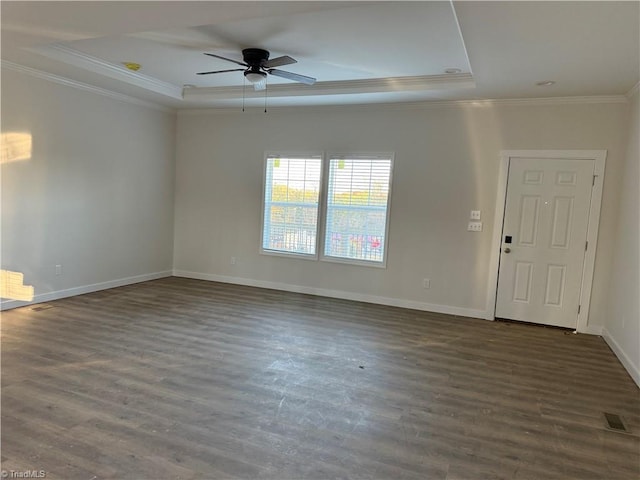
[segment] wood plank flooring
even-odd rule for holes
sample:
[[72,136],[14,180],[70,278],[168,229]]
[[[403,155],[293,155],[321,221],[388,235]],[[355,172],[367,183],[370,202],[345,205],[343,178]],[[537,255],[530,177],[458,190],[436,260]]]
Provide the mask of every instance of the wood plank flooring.
[[[586,479],[637,480],[640,476],[640,392],[601,338],[551,328],[478,320],[283,292],[177,278],[168,278],[51,302],[48,309],[19,308],[2,314],[2,469],[9,472],[44,471],[47,479],[376,479],[465,480],[488,479]],[[632,433],[623,434],[605,430],[603,411],[621,414]]]

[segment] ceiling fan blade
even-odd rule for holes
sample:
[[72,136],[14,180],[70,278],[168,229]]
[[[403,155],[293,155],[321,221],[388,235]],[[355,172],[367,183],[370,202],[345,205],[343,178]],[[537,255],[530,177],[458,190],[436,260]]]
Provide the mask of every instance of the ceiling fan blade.
[[295,73],[285,71],[276,69],[269,69],[268,73],[276,76],[296,81],[308,85],[312,85],[316,82],[315,78],[297,74]]
[[270,68],[287,65],[297,63],[297,61],[291,57],[287,55],[268,60],[261,65],[265,68]]
[[217,58],[235,63],[242,66],[248,67],[248,65],[246,63],[231,59],[214,54],[208,53],[204,53],[205,55]]
[[198,75],[204,75],[213,74],[230,72],[241,71],[245,71],[245,69],[232,69],[228,70],[224,70],[214,71],[203,72],[195,73]]

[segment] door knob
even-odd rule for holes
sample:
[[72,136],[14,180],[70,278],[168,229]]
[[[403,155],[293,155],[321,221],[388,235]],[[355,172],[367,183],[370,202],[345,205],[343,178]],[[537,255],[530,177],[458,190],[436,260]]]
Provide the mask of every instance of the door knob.
[[509,247],[505,247],[507,248],[504,248],[504,253],[507,254],[511,252],[511,249]]

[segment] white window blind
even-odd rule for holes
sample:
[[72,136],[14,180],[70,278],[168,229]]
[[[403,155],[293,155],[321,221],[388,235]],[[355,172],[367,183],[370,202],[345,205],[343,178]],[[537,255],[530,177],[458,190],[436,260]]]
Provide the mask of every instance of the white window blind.
[[332,156],[329,160],[329,169],[324,250],[324,256],[355,261],[376,263],[383,265],[385,261],[390,183],[391,181],[392,155],[384,157],[378,156]]
[[266,158],[264,207],[263,218],[262,249],[266,252],[276,252],[315,256],[317,243],[318,209],[322,164],[322,156],[319,154],[299,156],[281,156],[268,154]]

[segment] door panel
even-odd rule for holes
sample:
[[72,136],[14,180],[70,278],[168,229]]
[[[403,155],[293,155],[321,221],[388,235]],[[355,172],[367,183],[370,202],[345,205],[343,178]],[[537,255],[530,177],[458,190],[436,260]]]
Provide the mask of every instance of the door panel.
[[547,271],[545,302],[545,306],[552,306],[561,307],[562,303],[565,284],[565,277],[566,265],[549,265]]
[[570,197],[556,197],[554,200],[554,212],[552,222],[551,240],[550,243],[551,248],[569,248],[569,244],[572,222],[573,206],[574,198]]
[[[592,181],[595,161],[562,159],[511,158],[509,169],[496,307],[496,317],[572,328],[576,327],[590,206]],[[507,236],[511,236],[511,244],[503,242]]]
[[520,225],[517,238],[520,246],[535,246],[537,233],[539,213],[540,197],[538,196],[523,195],[521,198],[521,212]]
[[531,298],[531,291],[533,271],[533,264],[529,262],[517,262],[515,270],[515,278],[513,290],[513,302],[529,303]]

